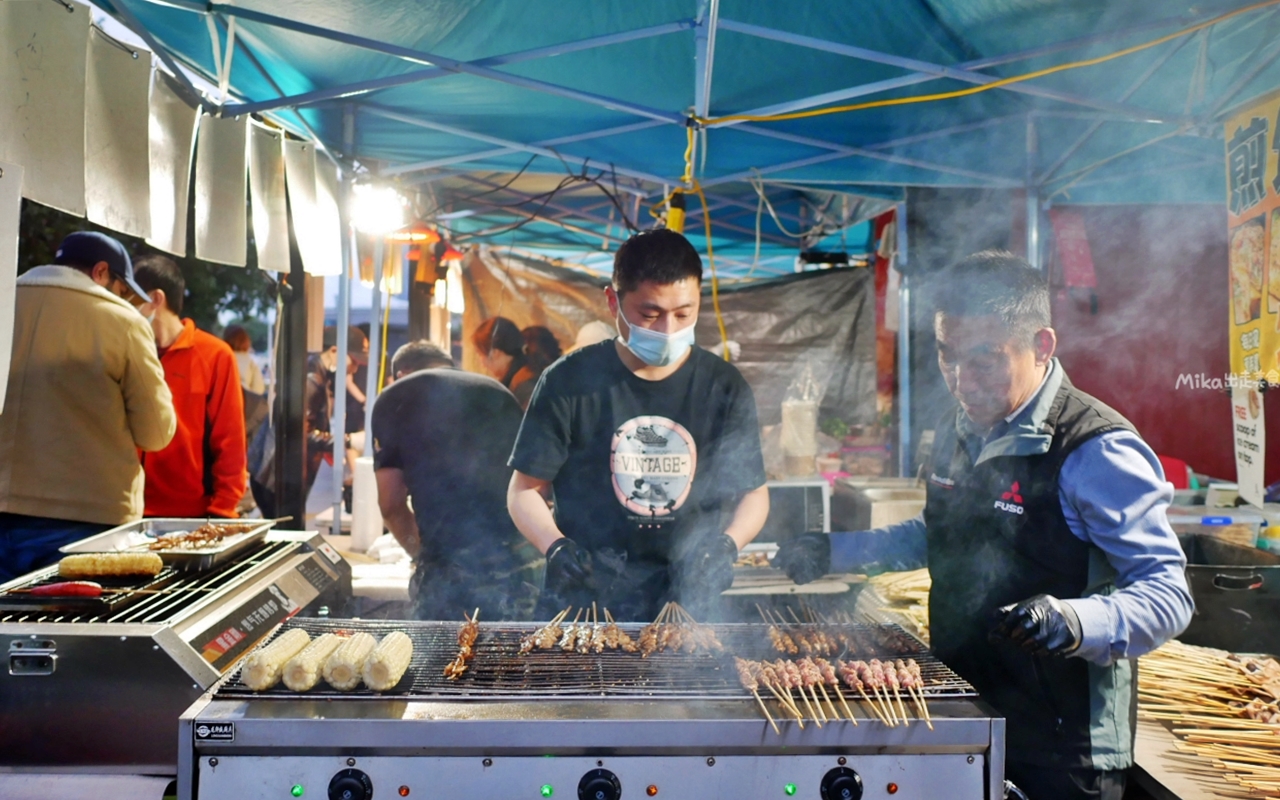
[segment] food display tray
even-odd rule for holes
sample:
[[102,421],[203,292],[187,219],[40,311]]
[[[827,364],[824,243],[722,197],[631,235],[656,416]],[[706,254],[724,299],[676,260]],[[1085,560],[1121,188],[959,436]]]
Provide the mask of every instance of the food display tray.
[[223,538],[213,545],[200,549],[177,548],[173,549],[149,550],[149,546],[157,537],[172,533],[192,531],[206,524],[235,523],[237,521],[200,518],[149,518],[126,524],[62,547],[59,551],[66,554],[116,552],[153,552],[160,556],[164,563],[184,571],[206,570],[219,565],[260,544],[274,525],[274,520],[263,520],[248,531]]

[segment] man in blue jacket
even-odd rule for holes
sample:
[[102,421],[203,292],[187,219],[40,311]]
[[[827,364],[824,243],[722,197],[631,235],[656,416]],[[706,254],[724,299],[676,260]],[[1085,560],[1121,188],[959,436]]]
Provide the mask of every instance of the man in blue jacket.
[[775,562],[799,583],[811,581],[833,569],[848,570],[878,559],[881,543],[926,555],[931,576],[930,629],[934,653],[969,681],[1007,720],[1007,776],[1036,800],[1122,797],[1125,769],[1132,765],[1136,706],[1136,659],[1184,630],[1194,609],[1184,574],[1185,558],[1165,515],[1173,494],[1152,451],[1122,415],[1074,387],[1056,358],[1048,287],[1043,274],[1008,253],[989,251],[966,258],[937,278],[934,305],[939,367],[958,406],[939,422],[927,474],[927,501],[922,517],[880,531],[800,536],[782,545]]

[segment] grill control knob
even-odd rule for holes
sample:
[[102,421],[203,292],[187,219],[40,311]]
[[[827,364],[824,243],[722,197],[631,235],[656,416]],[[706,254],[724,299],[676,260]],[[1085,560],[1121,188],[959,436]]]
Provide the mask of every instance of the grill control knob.
[[345,769],[336,774],[331,781],[328,788],[328,794],[329,800],[371,800],[373,793],[372,781],[366,773],[357,769]]
[[595,769],[585,774],[578,785],[578,800],[619,800],[622,792],[620,781],[614,773],[606,769]]
[[861,777],[853,770],[846,767],[838,767],[827,772],[821,784],[821,796],[823,800],[860,800],[863,795],[863,786]]

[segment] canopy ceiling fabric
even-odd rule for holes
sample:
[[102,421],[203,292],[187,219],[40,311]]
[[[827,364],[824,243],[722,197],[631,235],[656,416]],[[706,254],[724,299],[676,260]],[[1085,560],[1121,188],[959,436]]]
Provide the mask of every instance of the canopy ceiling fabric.
[[[799,249],[776,223],[798,232],[814,225],[814,201],[802,193],[819,189],[894,202],[907,186],[1034,187],[1053,203],[1221,203],[1225,193],[1221,120],[1230,108],[1280,86],[1280,4],[1219,0],[869,0],[857,3],[765,3],[748,0],[664,0],[568,4],[547,0],[244,0],[233,5],[179,0],[105,0],[100,5],[216,84],[220,78],[210,29],[225,50],[230,25],[236,28],[224,114],[260,112],[341,152],[344,107],[355,110],[354,157],[403,183],[435,188],[439,205],[474,218],[450,227],[497,244],[582,251],[620,236],[621,216],[599,192],[587,203],[564,193],[547,206],[509,207],[522,199],[509,190],[464,200],[513,174],[599,176],[648,221],[647,211],[683,174],[687,119],[692,113],[713,120],[694,157],[695,175],[710,194],[717,246],[729,257],[754,263],[758,202],[749,180],[761,178],[782,207],[761,221],[761,248],[772,258]],[[1061,64],[1104,56],[1240,9],[1245,11],[1216,25],[1116,59],[956,98],[786,121],[713,123],[717,117],[948,92]],[[527,217],[531,207],[544,218],[501,236],[493,232]],[[687,232],[700,231],[695,198]]]

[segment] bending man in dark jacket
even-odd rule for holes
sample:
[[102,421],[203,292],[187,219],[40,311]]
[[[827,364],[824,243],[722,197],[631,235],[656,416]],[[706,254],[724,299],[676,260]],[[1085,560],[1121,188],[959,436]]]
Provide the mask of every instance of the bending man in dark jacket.
[[1124,770],[1132,764],[1136,705],[1136,658],[1184,630],[1194,609],[1184,576],[1185,559],[1165,515],[1173,494],[1152,451],[1122,415],[1072,386],[1056,358],[1048,288],[1042,274],[1008,253],[986,252],[969,257],[933,280],[939,369],[959,406],[939,422],[927,474],[927,503],[923,516],[887,530],[798,537],[783,545],[775,562],[798,582],[808,582],[836,567],[845,570],[877,560],[880,543],[913,544],[926,553],[931,576],[930,628],[934,652],[964,677],[1007,718],[1007,775],[1036,800],[1091,798],[1119,800],[1124,790]]

